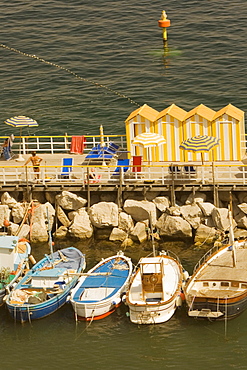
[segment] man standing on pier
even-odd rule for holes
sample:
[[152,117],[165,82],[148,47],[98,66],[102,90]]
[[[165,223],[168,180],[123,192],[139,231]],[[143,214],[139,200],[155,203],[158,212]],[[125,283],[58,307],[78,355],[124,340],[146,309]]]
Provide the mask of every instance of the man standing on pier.
[[36,173],[36,175],[35,179],[39,179],[39,177],[40,167],[39,167],[42,160],[43,160],[42,158],[37,156],[35,151],[34,150],[31,154],[33,155],[27,160],[23,166],[25,166],[30,162],[32,162],[34,173]]

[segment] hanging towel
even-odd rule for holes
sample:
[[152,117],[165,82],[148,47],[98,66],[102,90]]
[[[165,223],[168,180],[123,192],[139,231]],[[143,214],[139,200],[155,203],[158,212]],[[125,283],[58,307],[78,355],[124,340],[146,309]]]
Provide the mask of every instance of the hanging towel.
[[70,153],[74,153],[83,154],[85,146],[86,138],[83,136],[72,136],[70,151]]

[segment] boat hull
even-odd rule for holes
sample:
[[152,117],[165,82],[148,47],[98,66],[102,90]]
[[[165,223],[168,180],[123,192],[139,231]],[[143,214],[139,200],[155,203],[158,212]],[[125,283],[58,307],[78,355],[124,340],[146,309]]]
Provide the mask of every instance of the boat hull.
[[[80,320],[87,321],[103,319],[113,313],[116,309],[116,308],[120,306],[121,302],[119,302],[120,298],[118,294],[117,296],[108,302],[103,302],[99,304],[95,305],[96,304],[81,304],[77,302],[72,302],[72,306],[74,310],[76,320]],[[116,302],[117,301],[120,303],[116,304]]]
[[176,305],[176,301],[174,298],[174,300],[168,303],[161,304],[157,305],[151,305],[153,306],[148,305],[138,306],[129,304],[129,308],[130,318],[131,322],[137,324],[157,324],[165,322],[171,319],[171,318],[174,314],[177,307]]
[[[51,299],[40,304],[34,305],[29,304],[20,306],[11,305],[7,304],[8,310],[13,319],[17,321],[25,322],[43,318],[52,314],[65,304],[71,288],[73,288],[73,284],[70,288],[69,286],[64,293]],[[76,281],[73,283],[76,284]]]
[[242,313],[247,307],[247,292],[236,297],[232,298],[223,299],[219,300],[210,298],[206,299],[199,298],[194,300],[193,304],[192,309],[188,311],[188,315],[198,319],[202,318],[206,318],[210,320],[219,320],[232,319],[236,317]]

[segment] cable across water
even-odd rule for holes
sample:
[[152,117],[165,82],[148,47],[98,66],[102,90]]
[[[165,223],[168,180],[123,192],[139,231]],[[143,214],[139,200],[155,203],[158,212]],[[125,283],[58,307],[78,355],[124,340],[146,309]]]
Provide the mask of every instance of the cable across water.
[[10,47],[4,44],[0,43],[0,47],[1,47],[10,51],[23,55],[23,56],[35,59],[41,62],[55,67],[59,69],[63,70],[72,75],[76,78],[83,81],[87,82],[97,87],[99,87],[104,89],[120,97],[128,100],[131,104],[136,104],[134,105],[140,106],[140,104],[139,104],[129,97],[117,91],[112,89],[107,86],[88,79],[80,76],[78,74],[67,68],[52,62],[46,60],[36,55],[29,54],[21,51],[12,47]]

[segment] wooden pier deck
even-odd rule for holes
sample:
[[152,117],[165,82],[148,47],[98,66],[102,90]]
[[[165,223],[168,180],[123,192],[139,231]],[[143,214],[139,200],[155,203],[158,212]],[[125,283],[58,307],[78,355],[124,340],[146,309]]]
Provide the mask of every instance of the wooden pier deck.
[[[27,186],[42,188],[58,189],[62,188],[72,188],[77,191],[84,190],[89,184],[93,191],[100,188],[103,191],[111,191],[120,185],[125,191],[132,190],[154,189],[158,191],[168,191],[172,185],[175,191],[191,190],[192,188],[210,191],[215,187],[220,190],[232,190],[247,191],[247,166],[245,161],[239,162],[228,162],[202,163],[170,163],[166,162],[158,163],[152,163],[144,162],[138,172],[131,163],[127,172],[121,171],[119,175],[112,175],[117,166],[117,160],[113,159],[108,165],[103,164],[94,166],[93,162],[88,166],[83,165],[85,154],[81,155],[66,153],[37,153],[43,160],[40,167],[40,177],[39,181],[35,181],[32,166],[23,166],[25,162],[19,162],[14,159],[7,161],[0,159],[0,185],[2,189],[24,188]],[[63,170],[62,165],[63,158],[72,158],[73,162],[71,170],[66,177],[62,175]],[[93,167],[95,171],[99,179],[96,181],[88,180],[88,174]],[[184,165],[194,166],[195,172],[184,172]],[[22,156],[26,160],[31,156],[26,154]],[[171,172],[171,164],[173,168],[173,172]],[[178,167],[179,173],[175,168]]]
[[[219,162],[205,162],[202,166],[202,162],[179,162],[175,163],[165,162],[143,162],[140,168],[133,166],[131,155],[126,149],[125,135],[115,135],[104,137],[105,144],[113,141],[118,144],[121,149],[118,158],[124,155],[130,157],[130,165],[125,173],[125,167],[119,166],[119,174],[114,176],[114,171],[117,167],[117,157],[110,162],[97,164],[92,161],[89,165],[85,165],[85,157],[92,148],[101,142],[99,136],[87,137],[87,143],[83,154],[70,154],[71,137],[65,136],[24,137],[20,138],[14,149],[15,157],[9,161],[5,161],[1,156],[0,163],[0,191],[12,191],[16,190],[33,192],[38,191],[55,191],[68,190],[76,192],[94,192],[115,191],[119,194],[126,191],[135,191],[145,193],[149,191],[157,191],[163,194],[170,193],[173,200],[176,192],[185,191],[196,191],[213,192],[216,205],[218,191],[247,191],[247,157],[240,161],[229,162],[225,161]],[[28,157],[29,159],[31,150],[36,150],[38,155],[43,158],[40,168],[40,179],[36,181],[32,166],[23,166]],[[63,175],[62,162],[64,158],[72,158],[73,163],[67,176]],[[96,181],[87,178],[93,166],[98,177]],[[20,149],[24,160],[20,162],[16,160]],[[186,166],[189,166],[189,171],[185,171]],[[196,170],[192,171],[190,165]]]

